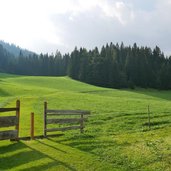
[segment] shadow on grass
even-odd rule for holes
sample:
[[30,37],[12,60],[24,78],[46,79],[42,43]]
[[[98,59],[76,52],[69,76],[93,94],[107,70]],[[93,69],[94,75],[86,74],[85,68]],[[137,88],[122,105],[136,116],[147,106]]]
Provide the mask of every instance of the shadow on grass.
[[[64,162],[57,160],[50,155],[52,154],[48,154],[48,150],[47,149],[47,153],[39,151],[36,149],[31,147],[31,143],[29,146],[22,142],[17,142],[19,143],[8,144],[10,145],[5,145],[0,147],[0,170],[4,170],[13,169],[15,170],[15,168],[24,165],[26,166],[23,166],[28,168],[21,169],[24,171],[37,170],[41,170],[48,169],[52,167],[56,167],[61,166],[69,170],[74,171],[76,170],[68,164]],[[43,142],[37,141],[40,143],[44,145],[48,148],[54,148],[54,152],[57,151],[65,153],[65,151],[59,149],[55,147],[55,148]],[[50,159],[46,162],[42,163],[37,162],[37,164],[35,164],[35,161],[38,161],[42,159]],[[29,165],[30,162],[34,162],[34,164],[30,165],[32,164]],[[36,147],[39,148],[39,145]],[[28,166],[26,165],[24,164],[28,164]]]
[[107,140],[109,141],[103,140],[95,140],[93,137],[95,136],[90,137],[92,136],[86,136],[83,135],[79,136],[73,136],[72,138],[68,138],[60,140],[52,139],[54,138],[50,139],[52,138],[48,139],[53,142],[58,143],[69,146],[73,148],[75,148],[82,151],[96,155],[97,155],[95,151],[96,149],[100,149],[112,147],[116,147],[117,143],[115,141]]
[[[41,141],[37,140],[40,144],[41,142],[41,144],[54,149],[55,150],[65,153],[67,153],[67,152],[58,148],[48,144]],[[46,139],[51,140],[49,138]]]
[[[53,162],[48,162],[47,164],[39,165],[40,166],[35,166],[28,168],[22,169],[22,171],[42,171],[48,169],[49,171],[49,169],[54,167],[58,165],[59,164],[55,161],[51,161]],[[58,170],[57,168],[56,170]]]
[[[115,117],[148,117],[148,113],[146,112],[136,112],[134,113],[121,113],[114,116]],[[158,115],[151,113],[151,114],[153,118],[157,117],[156,118],[168,116],[171,116],[171,112],[170,111],[168,112],[161,112],[162,114],[161,115],[157,114]]]
[[146,114],[145,112],[137,112],[133,113],[121,113],[114,116],[115,117],[126,117],[139,116]]
[[[163,90],[151,89],[147,89],[139,88],[134,90],[128,89],[119,89],[121,92],[122,90],[129,93],[138,94],[140,94],[145,95],[151,97],[162,99],[170,101],[171,99],[171,91],[167,90]],[[84,91],[79,92],[82,93],[97,94],[101,93],[110,92],[110,91],[112,92],[116,89],[107,89],[105,90],[100,90]]]
[[147,122],[143,124],[141,124],[147,128],[142,131],[145,132],[146,132],[150,130],[154,130],[163,129],[167,127],[170,127],[171,123],[170,121],[154,121],[150,123],[150,129],[149,127],[149,123]]
[[3,97],[10,96],[10,94],[2,89],[0,89],[0,96]]
[[[6,153],[14,151],[20,150],[26,147],[25,146],[23,143],[19,142],[18,143],[16,142],[11,143],[13,144],[0,146],[0,155],[6,154]],[[1,163],[1,159],[0,161]]]
[[105,149],[110,147],[114,147],[112,148],[116,147],[116,143],[113,142],[115,141],[95,141],[89,142],[88,140],[86,141],[79,142],[77,141],[73,142],[69,144],[68,145],[72,147],[76,148],[82,151],[83,151],[97,155],[95,151],[97,150],[95,149],[101,149],[99,150]]
[[164,90],[150,89],[136,89],[138,90],[134,89],[136,90],[125,90],[128,92],[137,94],[144,95],[151,97],[162,99],[169,101],[171,101],[171,91],[169,90]]
[[[84,91],[80,91],[80,93],[86,93],[91,94],[95,94],[98,93],[96,94],[101,93],[110,92],[114,90],[112,89],[110,90],[98,90]],[[101,88],[103,87],[98,87]]]
[[[151,126],[157,126],[170,124],[170,122],[168,121],[154,121],[150,123]],[[147,126],[150,124],[148,123],[147,122],[143,124],[143,126]]]
[[1,71],[0,76],[0,78],[3,79],[14,78],[18,77],[22,77],[22,75],[16,75],[3,73]]

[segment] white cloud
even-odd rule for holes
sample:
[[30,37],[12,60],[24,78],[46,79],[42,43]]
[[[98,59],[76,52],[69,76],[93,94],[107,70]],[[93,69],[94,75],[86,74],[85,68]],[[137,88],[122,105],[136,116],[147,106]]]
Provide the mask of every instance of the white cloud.
[[123,41],[127,44],[132,44],[136,42],[140,45],[148,45],[153,47],[157,44],[164,50],[167,52],[171,52],[171,48],[169,46],[171,43],[171,25],[170,27],[171,19],[171,0],[135,0],[64,0],[60,1],[56,0],[0,0],[0,20],[1,24],[0,29],[0,38],[6,41],[15,43],[20,46],[38,52],[50,52],[58,49],[64,52],[72,50],[76,44],[76,46],[85,46],[92,49],[95,45],[100,46],[107,42],[113,41],[114,43]]
[[116,18],[120,23],[124,25],[128,23],[128,22],[134,18],[134,16],[133,12],[131,8],[131,5],[127,4],[125,4],[125,3],[121,1],[117,1],[110,4],[105,1],[106,3],[100,5],[100,6],[107,17]]
[[42,1],[38,0],[34,1],[32,0],[28,1],[20,0],[12,1],[14,0],[1,0],[0,3],[1,4],[0,9],[0,19],[1,23],[0,32],[0,38],[5,40],[6,41],[13,42],[27,48],[32,47],[33,44],[34,46],[34,41],[42,40],[50,43],[61,44],[59,37],[55,34],[58,29],[53,27],[53,23],[49,20],[50,10],[52,10],[53,4],[52,4],[48,6],[48,5],[47,1]]

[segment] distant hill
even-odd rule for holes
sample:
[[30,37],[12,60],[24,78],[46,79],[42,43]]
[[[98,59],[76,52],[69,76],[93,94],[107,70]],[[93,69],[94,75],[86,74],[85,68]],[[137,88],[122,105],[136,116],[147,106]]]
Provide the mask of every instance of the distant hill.
[[20,52],[21,51],[23,55],[24,56],[28,56],[33,54],[35,53],[25,49],[23,49],[18,46],[17,46],[14,44],[10,44],[5,42],[1,40],[0,39],[0,43],[3,47],[5,49],[10,53],[14,55],[15,57],[19,56]]

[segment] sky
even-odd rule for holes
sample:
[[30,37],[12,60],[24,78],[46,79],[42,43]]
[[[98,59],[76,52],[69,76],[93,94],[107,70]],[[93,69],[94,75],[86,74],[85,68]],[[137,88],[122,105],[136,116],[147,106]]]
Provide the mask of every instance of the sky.
[[70,52],[77,46],[78,48],[83,47],[88,49],[92,49],[96,46],[100,48],[107,43],[113,42],[114,44],[123,42],[126,45],[132,45],[136,42],[138,46],[147,46],[154,48],[156,45],[160,47],[163,52],[167,55],[171,55],[171,0],[0,0],[0,40],[4,40],[6,42],[13,43],[23,48],[28,49],[37,53],[55,53],[58,49],[62,54]]

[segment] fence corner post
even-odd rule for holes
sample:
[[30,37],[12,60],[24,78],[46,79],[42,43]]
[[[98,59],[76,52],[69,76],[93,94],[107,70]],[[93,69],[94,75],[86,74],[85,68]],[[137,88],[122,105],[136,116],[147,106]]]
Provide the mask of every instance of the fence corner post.
[[149,131],[151,129],[151,125],[150,114],[150,106],[148,104],[148,123]]
[[32,141],[34,138],[34,113],[32,111],[31,116],[31,128],[30,133]]
[[81,114],[80,123],[80,133],[83,133],[84,132],[83,127],[84,129],[84,124],[83,123],[84,119],[83,116],[85,115]]
[[46,122],[47,118],[47,102],[44,102],[44,137],[48,136],[47,135],[47,130],[46,132],[47,126]]
[[17,132],[16,140],[18,141],[19,139],[19,129],[20,125],[19,127],[20,115],[20,100],[17,100],[16,103],[16,111],[17,123],[15,128]]

